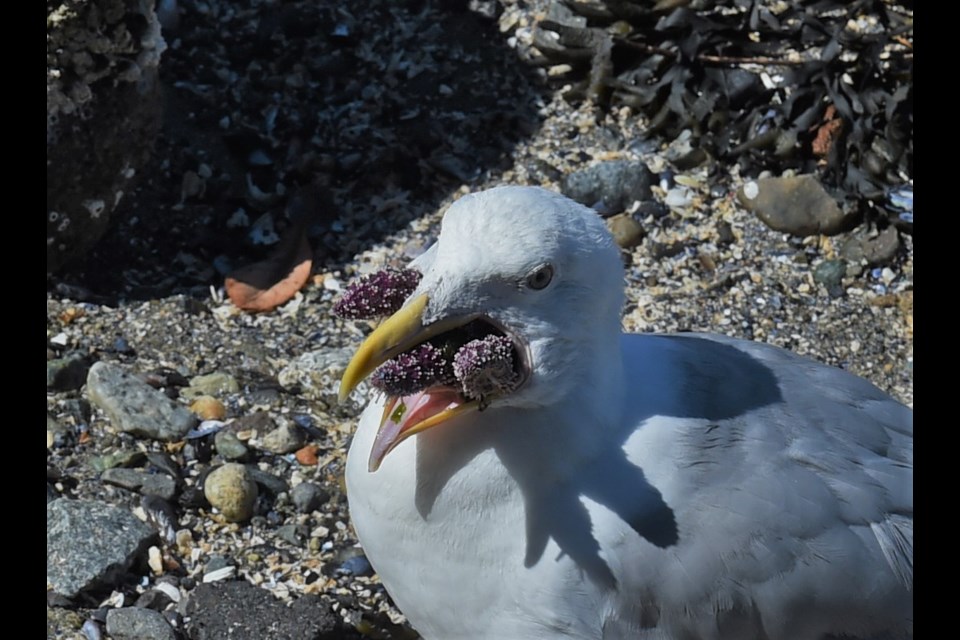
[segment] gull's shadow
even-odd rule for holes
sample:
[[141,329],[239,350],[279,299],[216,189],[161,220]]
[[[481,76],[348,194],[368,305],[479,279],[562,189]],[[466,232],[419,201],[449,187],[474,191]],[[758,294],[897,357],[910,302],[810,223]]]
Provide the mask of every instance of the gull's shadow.
[[427,518],[450,478],[482,451],[491,447],[523,493],[526,513],[526,550],[524,564],[529,567],[540,562],[550,539],[592,580],[607,587],[616,584],[613,574],[601,555],[590,514],[582,498],[586,498],[610,510],[647,542],[664,549],[678,543],[680,536],[673,508],[666,503],[660,490],[649,481],[642,468],[630,462],[623,445],[651,417],[687,418],[703,428],[686,430],[680,438],[689,457],[677,463],[691,467],[721,463],[730,447],[741,438],[738,416],[783,400],[774,371],[755,358],[723,342],[680,336],[628,336],[624,341],[626,374],[631,386],[619,430],[606,449],[598,450],[593,460],[574,469],[560,467],[563,452],[579,445],[575,433],[567,433],[553,424],[520,429],[516,424],[509,435],[485,424],[485,432],[470,449],[450,447],[444,435],[428,444],[422,438],[418,447],[418,484],[416,502],[422,517]]

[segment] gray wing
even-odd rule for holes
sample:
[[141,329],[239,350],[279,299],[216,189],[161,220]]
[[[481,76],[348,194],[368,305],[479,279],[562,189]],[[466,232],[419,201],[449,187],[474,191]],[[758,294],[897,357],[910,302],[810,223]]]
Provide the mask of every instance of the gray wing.
[[[913,527],[913,411],[859,377],[768,345],[705,334],[680,334],[671,336],[624,336],[629,378],[649,387],[643,407],[649,415],[634,416],[633,425],[664,419],[677,425],[667,437],[675,481],[664,483],[664,492],[675,511],[681,540],[670,562],[679,564],[687,578],[658,588],[665,601],[692,602],[691,592],[705,592],[715,625],[742,630],[722,637],[754,637],[757,628],[770,637],[817,638],[839,633],[855,637],[912,637]],[[649,363],[658,363],[653,374]]]

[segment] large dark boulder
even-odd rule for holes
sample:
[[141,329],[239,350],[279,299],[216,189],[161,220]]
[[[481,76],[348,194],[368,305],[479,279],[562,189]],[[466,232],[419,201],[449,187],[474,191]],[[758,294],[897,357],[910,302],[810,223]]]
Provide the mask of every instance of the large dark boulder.
[[57,271],[67,260],[83,253],[103,235],[112,212],[148,157],[160,125],[159,60],[165,46],[152,0],[63,0],[47,2],[47,272]]

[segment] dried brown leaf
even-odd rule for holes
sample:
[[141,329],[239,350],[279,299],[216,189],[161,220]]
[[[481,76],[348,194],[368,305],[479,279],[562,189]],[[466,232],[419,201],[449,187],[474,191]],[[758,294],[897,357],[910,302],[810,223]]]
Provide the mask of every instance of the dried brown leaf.
[[237,307],[246,311],[257,312],[270,311],[293,298],[308,280],[312,266],[312,251],[306,236],[306,224],[295,224],[282,239],[273,255],[262,261],[239,268],[225,279],[225,289],[230,299]]

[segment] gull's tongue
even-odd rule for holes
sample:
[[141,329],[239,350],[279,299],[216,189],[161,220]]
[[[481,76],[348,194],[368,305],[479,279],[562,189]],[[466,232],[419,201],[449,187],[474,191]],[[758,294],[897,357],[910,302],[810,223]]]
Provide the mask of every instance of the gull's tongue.
[[369,471],[376,471],[384,457],[396,446],[407,437],[405,433],[413,426],[447,409],[453,408],[463,403],[463,399],[458,391],[448,388],[438,387],[422,391],[408,396],[389,398],[386,405],[384,419],[379,429],[372,447],[368,465]]

